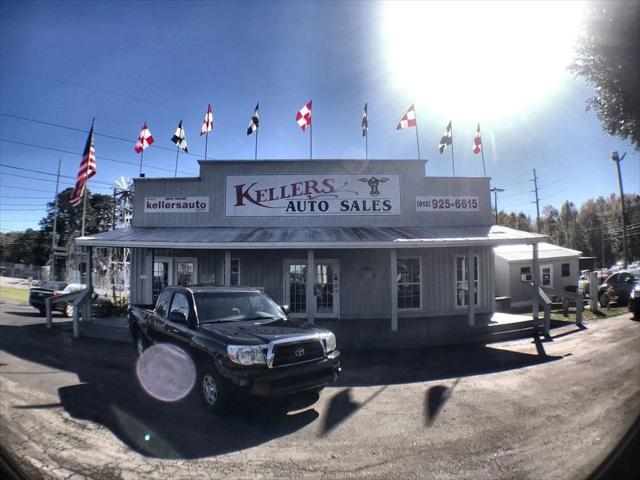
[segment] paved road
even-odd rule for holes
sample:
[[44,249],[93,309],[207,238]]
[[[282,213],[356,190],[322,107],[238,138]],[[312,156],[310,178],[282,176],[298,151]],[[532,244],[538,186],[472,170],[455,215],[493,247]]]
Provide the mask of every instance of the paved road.
[[326,389],[312,408],[281,414],[274,405],[250,404],[250,414],[214,417],[192,403],[165,404],[149,397],[140,389],[133,373],[134,353],[127,345],[87,339],[74,340],[64,319],[49,332],[29,307],[4,304],[0,306],[0,441],[34,478],[282,478],[523,478],[584,479],[606,459],[640,414],[640,324],[626,316],[592,322],[581,332],[571,325],[555,331],[553,341],[536,345],[528,340],[484,346],[430,349],[399,354],[385,352],[344,356],[345,373],[337,386]]

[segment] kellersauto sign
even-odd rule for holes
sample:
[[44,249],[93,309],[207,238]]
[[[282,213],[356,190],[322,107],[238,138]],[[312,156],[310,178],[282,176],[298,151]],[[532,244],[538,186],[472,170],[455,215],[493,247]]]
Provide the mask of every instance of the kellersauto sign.
[[145,213],[165,213],[169,212],[173,213],[178,212],[183,212],[187,213],[192,212],[209,212],[209,197],[204,196],[202,197],[145,197]]
[[270,175],[226,176],[226,217],[239,217],[339,215],[401,215],[400,196],[400,183],[398,175],[358,175]]

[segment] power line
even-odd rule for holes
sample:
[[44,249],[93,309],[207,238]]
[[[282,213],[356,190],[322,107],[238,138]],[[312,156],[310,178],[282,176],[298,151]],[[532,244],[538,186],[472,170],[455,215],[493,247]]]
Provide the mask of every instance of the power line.
[[[5,113],[0,113],[1,116],[12,118],[34,123],[75,131],[88,134],[90,130],[86,130],[50,122],[43,121],[29,118]],[[95,132],[93,135],[134,144],[136,143],[136,141],[120,137]],[[155,145],[154,148],[175,152],[175,148],[172,148]],[[202,155],[201,155],[190,152],[186,152],[184,154],[202,158]]]
[[[7,185],[2,185],[1,188],[4,189],[8,188],[10,189],[14,189],[30,191],[34,191],[42,193],[47,193],[42,191],[42,189],[37,189],[33,188],[13,186]],[[55,192],[48,192],[54,196]]]
[[[56,180],[50,179],[46,179],[30,177],[25,175],[16,174],[4,172],[0,172],[0,175],[4,175],[21,178],[25,178],[30,180],[50,182],[52,183],[56,183]],[[110,190],[110,188],[97,186],[98,187],[93,187],[93,189]],[[70,183],[65,183],[59,182],[62,184],[69,186],[73,186],[76,184]]]
[[[26,146],[64,153],[78,156],[82,155],[79,153],[61,149],[23,142],[16,141],[3,138],[0,138],[0,141]],[[140,166],[135,162],[131,162],[109,158],[108,157],[96,156],[96,159],[98,159],[127,165]],[[148,166],[144,168],[150,168],[165,171],[174,172],[174,170],[166,168],[148,165]],[[191,175],[197,175],[191,172],[179,171],[181,173]]]
[[[0,167],[10,168],[13,169],[46,175],[57,176],[57,174],[52,172],[48,172],[39,170],[31,169],[20,167],[13,166],[1,163],[0,162]],[[99,184],[106,185],[110,187],[113,185],[107,182],[92,180],[92,184]],[[75,177],[61,174],[60,177],[62,178],[66,178],[74,180],[77,178]]]

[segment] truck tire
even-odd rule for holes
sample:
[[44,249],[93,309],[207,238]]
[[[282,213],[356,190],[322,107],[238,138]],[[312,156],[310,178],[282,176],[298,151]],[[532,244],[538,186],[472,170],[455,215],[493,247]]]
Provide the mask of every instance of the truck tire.
[[206,364],[199,369],[198,381],[194,390],[196,391],[206,409],[214,413],[221,413],[228,409],[232,402],[233,392],[232,387],[227,380],[220,376],[220,375],[213,366]]
[[150,346],[148,341],[146,341],[143,334],[138,330],[136,330],[134,336],[133,341],[133,345],[137,352],[138,356],[142,355],[146,349]]
[[74,309],[73,304],[69,303],[66,303],[64,307],[63,314],[68,318],[69,318],[73,317]]

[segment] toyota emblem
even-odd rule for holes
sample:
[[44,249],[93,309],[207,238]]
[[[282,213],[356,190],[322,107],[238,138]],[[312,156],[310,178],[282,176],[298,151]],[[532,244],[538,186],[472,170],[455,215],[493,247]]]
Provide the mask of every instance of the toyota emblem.
[[301,347],[295,350],[295,356],[299,358],[304,356],[305,352],[305,349]]

